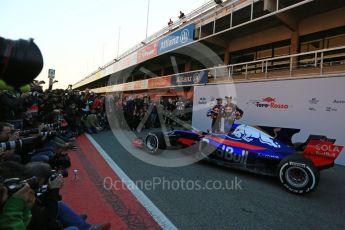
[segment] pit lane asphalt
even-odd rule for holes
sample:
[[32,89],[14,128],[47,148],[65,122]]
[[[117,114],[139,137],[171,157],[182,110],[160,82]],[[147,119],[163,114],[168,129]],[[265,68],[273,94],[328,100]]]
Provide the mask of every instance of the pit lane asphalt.
[[168,218],[178,229],[310,229],[345,229],[345,167],[339,165],[321,172],[319,188],[310,194],[301,196],[289,193],[282,187],[277,179],[213,165],[208,163],[200,162],[189,166],[174,168],[157,167],[141,161],[130,154],[121,145],[109,130],[92,136],[98,143],[131,179],[135,182],[147,180],[152,182],[154,178],[163,180],[199,180],[202,186],[209,180],[217,180],[223,183],[241,180],[240,185],[242,189],[233,190],[229,189],[221,190],[189,190],[185,189],[173,190],[163,189],[163,186],[155,186],[155,189],[142,190],[146,195]]

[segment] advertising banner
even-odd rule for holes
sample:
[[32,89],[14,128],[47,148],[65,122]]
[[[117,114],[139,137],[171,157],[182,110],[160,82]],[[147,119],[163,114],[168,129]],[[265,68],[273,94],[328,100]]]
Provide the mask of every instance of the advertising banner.
[[171,77],[171,81],[172,85],[176,86],[181,85],[203,84],[206,84],[208,80],[208,71],[200,71],[198,72],[189,73],[183,74],[174,75]]
[[103,76],[101,71],[96,72],[92,77],[91,77],[87,79],[88,83],[90,83],[91,82],[99,79],[103,77],[101,76]]
[[123,91],[129,91],[134,90],[135,83],[133,82],[127,82],[129,83],[124,83],[123,86]]
[[113,73],[113,66],[111,65],[107,67],[104,69],[104,76],[105,76],[109,75]]
[[119,62],[115,62],[112,66],[113,66],[113,73],[115,73],[119,71],[120,69],[120,63]]
[[115,73],[119,71],[127,68],[137,64],[137,53],[136,51],[121,59],[117,62],[116,62],[109,67],[112,67],[112,73]]
[[156,56],[157,56],[157,42],[153,42],[155,43],[150,44],[143,48],[138,51],[137,58],[138,63],[139,63],[152,58]]
[[125,69],[129,67],[137,64],[138,63],[137,60],[137,53],[136,51],[132,53],[125,57],[119,61],[119,70]]
[[115,85],[109,86],[107,88],[107,92],[116,92],[123,91],[123,85],[125,84],[117,84],[119,85]]
[[148,87],[148,80],[140,80],[142,81],[138,81],[134,82],[134,89],[136,90],[140,90],[147,89]]
[[123,91],[140,90],[147,89],[148,87],[148,80],[140,80],[142,81],[138,81],[130,82],[122,84],[122,89]]
[[154,78],[148,79],[148,88],[151,89],[156,88],[167,87],[171,86],[171,76],[163,76],[165,77]]
[[[345,95],[344,90],[345,80],[345,76],[336,77],[300,79],[274,81],[252,82],[232,84],[213,85],[201,86],[195,86],[194,90],[193,109],[193,126],[198,129],[203,130],[211,129],[211,119],[205,115],[216,103],[216,98],[223,98],[222,105],[226,103],[225,96],[232,96],[232,100],[244,113],[242,118],[235,123],[251,125],[292,128],[300,129],[301,131],[293,136],[292,142],[304,142],[310,134],[323,135],[337,140],[335,144],[345,146],[345,123],[343,120],[345,116]],[[344,152],[337,158],[336,163],[345,165],[345,154]]]
[[181,29],[176,31],[160,40],[159,39],[158,46],[158,54],[161,54],[177,48],[181,46],[185,45],[193,41],[194,32],[195,28],[195,24],[193,23]]

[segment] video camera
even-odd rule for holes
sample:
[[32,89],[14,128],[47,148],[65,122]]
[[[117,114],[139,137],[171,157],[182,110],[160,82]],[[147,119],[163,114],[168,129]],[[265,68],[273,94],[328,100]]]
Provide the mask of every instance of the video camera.
[[39,185],[38,180],[36,176],[32,176],[34,177],[25,180],[21,180],[18,178],[10,178],[5,180],[3,184],[7,189],[8,190],[8,194],[11,195],[15,193],[25,186],[25,184],[28,184],[32,190],[37,191],[39,187]]

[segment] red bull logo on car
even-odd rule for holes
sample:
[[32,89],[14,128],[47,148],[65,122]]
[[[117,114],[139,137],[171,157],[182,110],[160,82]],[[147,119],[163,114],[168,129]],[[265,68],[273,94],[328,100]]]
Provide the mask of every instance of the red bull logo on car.
[[235,153],[235,151],[233,147],[225,145],[222,145],[222,147],[218,149],[217,150],[215,153],[218,157],[227,161],[238,163],[245,164],[247,163],[248,155],[248,151],[244,150],[243,150],[239,153]]
[[247,142],[251,142],[254,140],[258,140],[263,144],[265,144],[271,146],[275,148],[280,148],[280,144],[276,141],[275,142],[274,138],[267,134],[253,127],[246,125],[240,125],[232,132],[232,136],[237,137],[235,138],[241,139]]

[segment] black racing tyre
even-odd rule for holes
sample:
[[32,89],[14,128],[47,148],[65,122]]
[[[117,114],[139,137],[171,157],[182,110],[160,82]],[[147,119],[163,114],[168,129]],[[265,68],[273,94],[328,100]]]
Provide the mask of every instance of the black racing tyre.
[[164,136],[165,135],[161,132],[158,132],[154,133],[149,133],[145,138],[145,143],[144,141],[145,147],[145,148],[149,153],[156,154],[166,148],[166,144]]
[[294,155],[287,157],[281,161],[278,167],[278,176],[283,186],[291,192],[297,194],[303,194],[308,193],[312,191],[317,187],[319,180],[319,171],[314,167],[313,163],[309,160],[300,155]]

